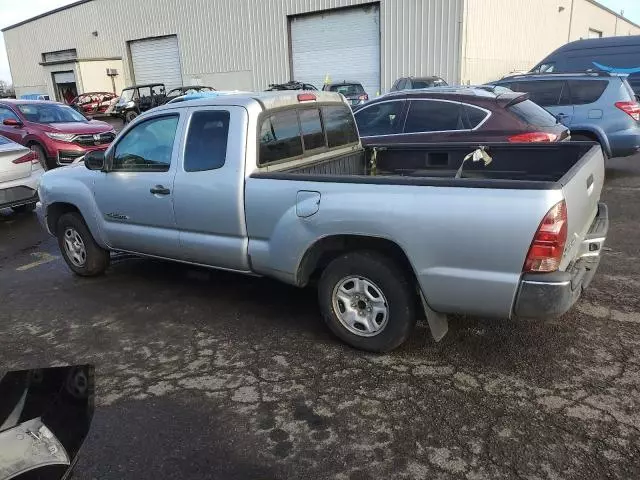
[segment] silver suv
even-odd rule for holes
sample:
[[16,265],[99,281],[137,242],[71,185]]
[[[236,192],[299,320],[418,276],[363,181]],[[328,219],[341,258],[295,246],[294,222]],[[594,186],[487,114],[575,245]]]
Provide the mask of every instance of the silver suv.
[[605,154],[609,157],[620,157],[632,155],[640,150],[640,106],[637,98],[629,84],[626,75],[612,74],[604,72],[587,72],[589,73],[530,74],[511,76],[494,83],[512,90],[529,93],[531,100],[550,111],[564,124],[571,129],[571,139],[576,140],[592,140],[600,143]]

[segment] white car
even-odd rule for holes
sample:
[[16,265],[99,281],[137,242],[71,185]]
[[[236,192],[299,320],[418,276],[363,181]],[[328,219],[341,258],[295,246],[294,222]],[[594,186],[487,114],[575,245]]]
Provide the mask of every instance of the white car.
[[18,212],[34,210],[38,199],[37,190],[41,176],[44,172],[37,154],[31,150],[0,135],[0,209],[9,207]]

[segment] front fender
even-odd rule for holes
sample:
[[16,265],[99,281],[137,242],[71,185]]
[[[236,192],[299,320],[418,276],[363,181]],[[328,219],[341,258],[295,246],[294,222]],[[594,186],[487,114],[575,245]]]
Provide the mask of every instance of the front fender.
[[60,204],[65,204],[73,206],[79,211],[83,218],[96,242],[103,248],[109,248],[100,220],[99,211],[92,192],[93,184],[93,179],[75,179],[72,170],[85,168],[80,164],[76,166],[71,166],[46,172],[42,177],[39,192],[44,214],[48,217],[55,205]]

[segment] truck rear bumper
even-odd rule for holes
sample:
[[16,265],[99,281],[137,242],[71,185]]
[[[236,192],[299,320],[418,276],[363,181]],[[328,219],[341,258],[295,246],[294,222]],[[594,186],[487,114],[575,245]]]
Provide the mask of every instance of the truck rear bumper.
[[575,303],[584,289],[588,287],[591,282],[600,262],[602,248],[609,228],[608,209],[604,203],[600,203],[598,212],[587,235],[582,243],[582,247],[576,259],[566,271],[540,274],[526,274],[522,277],[514,308],[514,316],[528,318],[535,318],[559,316],[568,311]]

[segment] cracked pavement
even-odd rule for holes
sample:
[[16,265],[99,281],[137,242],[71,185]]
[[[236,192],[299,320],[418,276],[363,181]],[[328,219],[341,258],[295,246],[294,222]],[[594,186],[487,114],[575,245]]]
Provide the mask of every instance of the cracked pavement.
[[640,478],[640,157],[609,161],[604,196],[610,208],[611,228],[605,257],[590,289],[567,316],[543,321],[506,321],[461,317],[451,318],[449,335],[439,344],[433,343],[423,322],[403,348],[383,356],[354,351],[333,338],[321,322],[314,289],[300,290],[265,279],[246,277],[118,255],[107,275],[96,279],[74,278],[59,257],[56,241],[41,232],[34,216],[0,212],[0,369],[18,369],[88,362],[96,366],[96,410],[91,432],[81,453],[74,479],[290,478],[356,480],[377,478],[420,479],[553,479]]

